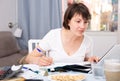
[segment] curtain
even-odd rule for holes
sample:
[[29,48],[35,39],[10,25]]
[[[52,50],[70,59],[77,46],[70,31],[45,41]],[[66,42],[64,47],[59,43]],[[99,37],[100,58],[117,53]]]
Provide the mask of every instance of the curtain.
[[40,39],[51,29],[58,28],[62,27],[62,1],[60,0],[18,0],[18,22],[19,26],[23,29],[22,37],[18,39],[20,40],[19,41],[21,48],[27,48],[28,45],[27,44],[29,39]]

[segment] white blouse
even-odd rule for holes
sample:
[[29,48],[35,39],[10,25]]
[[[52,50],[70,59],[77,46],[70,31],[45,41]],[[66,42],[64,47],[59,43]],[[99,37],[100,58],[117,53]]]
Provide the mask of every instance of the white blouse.
[[72,55],[69,56],[64,50],[62,45],[61,34],[61,30],[59,27],[58,29],[54,29],[48,32],[44,38],[43,38],[39,44],[39,45],[43,50],[48,51],[49,51],[49,56],[53,58],[55,64],[56,63],[79,63],[84,61],[85,56],[89,56],[87,57],[91,56],[92,52],[91,54],[92,50],[92,40],[86,35],[84,35],[84,38],[81,45],[77,51]]

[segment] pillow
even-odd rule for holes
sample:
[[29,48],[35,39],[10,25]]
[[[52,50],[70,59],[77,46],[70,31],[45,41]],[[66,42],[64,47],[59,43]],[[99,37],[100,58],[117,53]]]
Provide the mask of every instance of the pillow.
[[11,32],[7,31],[3,31],[1,32],[0,33],[0,57],[2,57],[10,55],[20,51],[20,47],[19,47],[16,39]]

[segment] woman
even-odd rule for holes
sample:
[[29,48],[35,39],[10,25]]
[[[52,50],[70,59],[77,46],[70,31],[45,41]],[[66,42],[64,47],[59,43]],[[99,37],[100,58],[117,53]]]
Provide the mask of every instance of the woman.
[[[96,61],[97,63],[98,59],[99,58],[92,56],[91,57],[92,51],[92,42],[90,38],[86,35],[84,33],[86,29],[88,26],[89,22],[91,18],[90,12],[89,11],[87,7],[82,3],[75,3],[71,5],[67,8],[67,9],[64,16],[63,27],[58,29],[54,29],[48,32],[44,38],[43,38],[38,47],[36,47],[30,54],[29,53],[25,59],[25,62],[28,63],[39,64],[37,65],[44,66],[50,65],[54,62],[55,63],[79,63],[85,61],[91,61],[89,62]],[[47,50],[49,53],[49,57],[46,56],[42,53],[46,52]]]

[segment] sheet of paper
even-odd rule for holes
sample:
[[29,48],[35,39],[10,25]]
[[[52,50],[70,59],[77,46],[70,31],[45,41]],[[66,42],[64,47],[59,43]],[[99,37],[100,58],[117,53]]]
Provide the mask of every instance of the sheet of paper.
[[[28,68],[29,68],[33,70],[33,71],[26,69],[22,68],[24,69],[22,69],[23,73],[21,73],[18,75],[27,79],[43,79],[43,81],[46,77],[44,75],[46,69],[51,68],[57,67],[60,66],[70,65],[74,64],[81,65],[89,64],[89,62],[82,62],[80,63],[55,63],[50,66],[40,66],[33,64],[26,64],[22,66]],[[20,68],[21,65],[15,66],[14,64],[12,67],[13,72],[14,71]],[[35,73],[33,72],[34,71],[39,71],[39,73]],[[46,80],[45,79],[45,81],[46,81]]]

